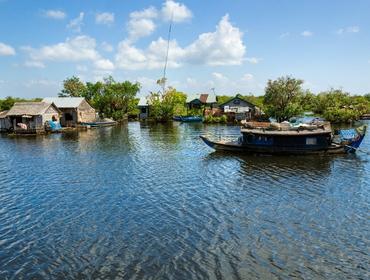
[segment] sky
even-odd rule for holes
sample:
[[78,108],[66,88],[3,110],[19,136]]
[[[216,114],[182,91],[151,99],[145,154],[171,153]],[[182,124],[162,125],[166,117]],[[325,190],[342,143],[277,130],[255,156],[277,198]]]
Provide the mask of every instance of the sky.
[[166,54],[168,31],[172,20],[172,31],[170,35],[167,75],[168,85],[186,93],[209,93],[214,90],[216,94],[236,95],[236,93],[262,95],[268,80],[288,75],[304,80],[304,87],[316,93],[333,88],[340,88],[353,94],[370,93],[370,1],[344,0],[319,1],[313,0],[259,0],[177,1],[171,0],[149,1],[118,0],[62,1],[0,0],[0,97],[13,96],[30,98],[37,97],[56,96],[61,89],[63,80],[74,75],[85,81],[95,82],[111,75],[118,81],[128,80],[142,84],[139,96],[146,96],[151,91],[160,90],[155,81],[162,77]]

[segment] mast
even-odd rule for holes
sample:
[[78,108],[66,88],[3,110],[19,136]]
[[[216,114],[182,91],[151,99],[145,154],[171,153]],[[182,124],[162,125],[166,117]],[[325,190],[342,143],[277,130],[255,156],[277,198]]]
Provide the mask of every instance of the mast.
[[169,49],[170,41],[170,37],[172,29],[173,18],[173,14],[172,12],[171,19],[168,33],[167,42],[167,47],[165,61],[163,73],[163,83],[162,81],[163,93],[162,91],[163,95],[165,93],[166,83],[166,74],[168,59]]

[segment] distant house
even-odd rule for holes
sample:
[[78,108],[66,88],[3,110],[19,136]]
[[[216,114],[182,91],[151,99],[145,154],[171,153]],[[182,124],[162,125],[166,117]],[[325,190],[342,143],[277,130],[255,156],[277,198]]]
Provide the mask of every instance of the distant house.
[[257,114],[258,115],[260,111],[258,107],[242,98],[238,96],[236,96],[225,102],[219,105],[219,106],[223,113],[231,117],[229,118],[234,118],[237,120],[242,120],[246,119],[249,120],[255,118]]
[[4,132],[9,130],[11,126],[11,124],[8,117],[6,116],[8,111],[9,110],[0,112],[0,132]]
[[54,103],[57,107],[62,113],[60,120],[61,125],[65,127],[74,127],[78,125],[76,124],[87,122],[94,122],[96,119],[96,111],[84,98],[80,97],[49,97],[43,99],[43,102]]
[[143,119],[142,120],[149,118],[149,101],[147,97],[141,97],[139,100],[138,107],[140,111],[139,114],[139,119]]
[[203,107],[203,106],[212,108],[215,107],[216,107],[217,103],[216,97],[215,95],[203,94],[195,94],[193,95],[188,95],[187,98],[186,102],[189,109],[199,109]]
[[12,108],[5,114],[10,124],[11,129],[16,133],[34,133],[36,134],[45,132],[45,126],[46,122],[51,121],[58,121],[61,112],[59,110],[53,103],[39,102],[19,102],[14,104]]

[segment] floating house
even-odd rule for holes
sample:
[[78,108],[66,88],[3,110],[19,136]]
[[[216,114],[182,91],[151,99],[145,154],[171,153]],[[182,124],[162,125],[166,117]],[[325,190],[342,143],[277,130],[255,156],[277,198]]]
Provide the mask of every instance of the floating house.
[[61,115],[60,122],[63,127],[75,127],[81,123],[88,123],[96,121],[96,111],[84,98],[80,97],[49,97],[43,99],[43,102],[54,103],[59,110],[61,111]]
[[260,115],[260,109],[253,104],[249,102],[238,96],[236,96],[225,102],[219,105],[220,108],[224,114],[228,115],[229,118],[233,118],[240,121],[241,120],[250,120],[255,118],[255,117]]
[[14,104],[12,108],[6,113],[6,117],[10,125],[10,129],[14,131],[14,133],[37,134],[44,133],[46,130],[46,125],[49,121],[58,122],[61,113],[59,109],[53,103],[39,102],[19,102]]
[[9,120],[6,115],[7,115],[8,111],[7,109],[6,111],[4,111],[0,112],[0,132],[5,132],[9,130],[11,126],[11,124]]
[[147,97],[141,97],[137,106],[138,106],[139,110],[140,110],[139,115],[139,119],[144,120],[148,118],[149,118],[149,101]]
[[207,107],[212,108],[217,107],[217,102],[216,97],[215,95],[205,94],[196,94],[192,95],[188,95],[186,100],[187,106],[190,109],[199,109],[203,107]]

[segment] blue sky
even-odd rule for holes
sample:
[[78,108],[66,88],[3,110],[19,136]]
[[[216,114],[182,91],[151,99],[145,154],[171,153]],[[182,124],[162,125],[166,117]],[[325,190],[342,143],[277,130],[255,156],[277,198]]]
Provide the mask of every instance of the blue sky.
[[150,90],[157,91],[156,80],[162,76],[168,30],[171,16],[173,20],[167,73],[168,84],[188,93],[210,92],[213,87],[218,94],[252,93],[256,95],[262,95],[267,81],[287,74],[303,79],[306,87],[317,93],[332,87],[341,88],[354,94],[370,93],[370,1],[293,1],[289,0],[273,1],[225,1],[127,1],[120,0],[102,1],[32,1],[0,0],[0,98],[5,96],[34,97],[57,96],[64,78],[76,75],[85,81],[95,81],[111,74],[117,80],[139,81],[142,85],[141,95],[147,95]]

